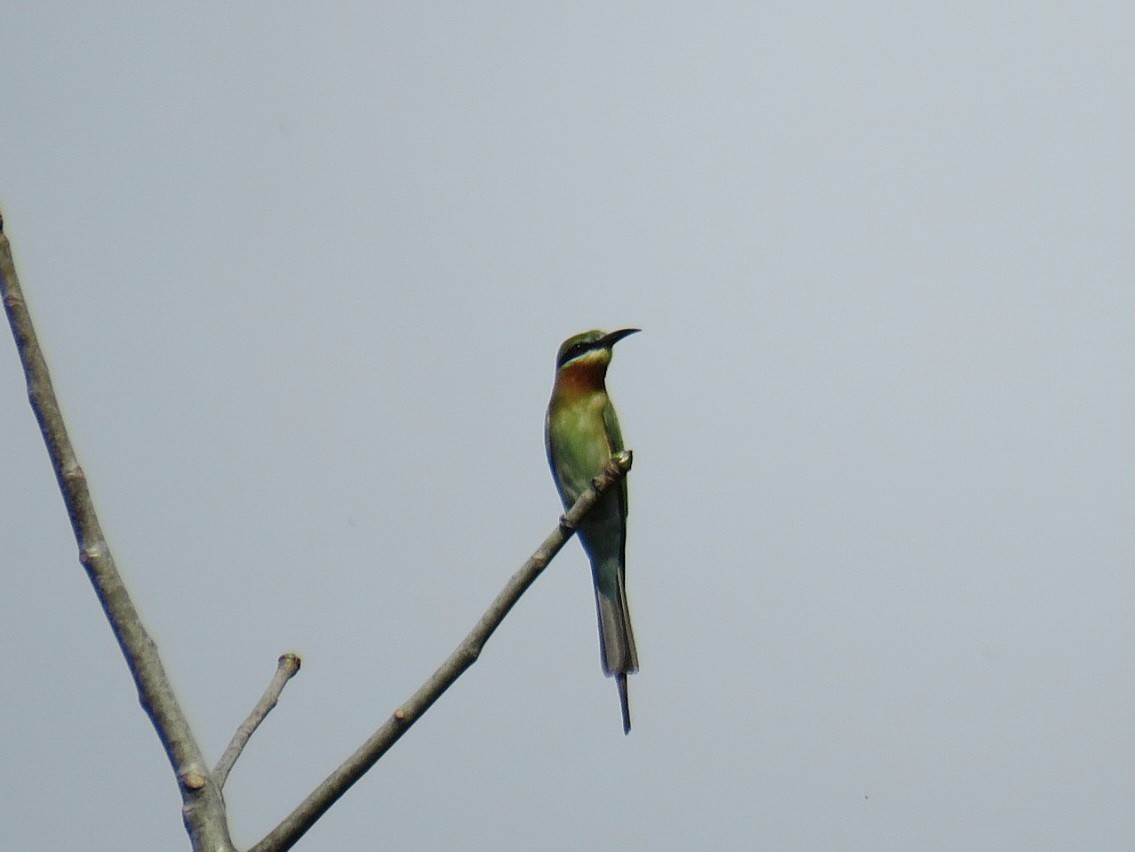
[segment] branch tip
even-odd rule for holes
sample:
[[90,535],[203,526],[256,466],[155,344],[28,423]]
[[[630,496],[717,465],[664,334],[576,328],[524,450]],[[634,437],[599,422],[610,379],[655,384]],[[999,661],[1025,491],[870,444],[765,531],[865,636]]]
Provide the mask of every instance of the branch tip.
[[266,690],[247,717],[238,728],[214,769],[214,778],[218,788],[223,788],[228,776],[252,735],[275,706],[286,684],[299,670],[301,662],[299,655],[288,652],[279,657],[276,671]]
[[622,474],[626,474],[631,468],[633,464],[633,451],[628,449],[620,452],[616,454],[610,459],[605,467],[605,472],[613,475]]

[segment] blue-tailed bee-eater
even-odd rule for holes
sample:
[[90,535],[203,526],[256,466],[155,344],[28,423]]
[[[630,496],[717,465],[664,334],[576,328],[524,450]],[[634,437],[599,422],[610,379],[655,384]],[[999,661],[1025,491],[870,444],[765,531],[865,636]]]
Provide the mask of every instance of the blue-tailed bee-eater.
[[[614,343],[640,330],[631,328],[608,332],[593,330],[570,337],[558,349],[555,382],[545,421],[545,438],[550,468],[565,508],[572,506],[613,455],[624,450],[618,419],[604,384]],[[631,729],[626,675],[639,670],[625,587],[627,486],[625,478],[616,487],[607,491],[582,521],[577,533],[591,563],[599,626],[601,660],[604,673],[616,678],[625,734]]]

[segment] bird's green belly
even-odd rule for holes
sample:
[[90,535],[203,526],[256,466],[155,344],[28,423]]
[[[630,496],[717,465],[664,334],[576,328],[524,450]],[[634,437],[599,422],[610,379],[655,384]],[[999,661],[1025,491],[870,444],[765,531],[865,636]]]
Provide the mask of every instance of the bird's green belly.
[[589,486],[592,479],[599,474],[610,457],[607,441],[603,435],[589,435],[573,428],[553,433],[552,446],[557,476],[563,492],[565,506],[570,506]]

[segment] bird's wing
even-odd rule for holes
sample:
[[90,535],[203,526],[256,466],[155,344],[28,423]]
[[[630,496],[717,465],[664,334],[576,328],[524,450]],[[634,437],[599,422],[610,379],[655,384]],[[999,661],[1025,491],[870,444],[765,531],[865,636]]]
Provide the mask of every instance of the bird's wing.
[[[613,405],[608,401],[603,410],[603,418],[605,430],[608,439],[610,455],[614,455],[624,450],[622,435],[617,416]],[[627,480],[624,476],[619,484],[619,491],[622,517],[626,518],[628,511],[628,497]]]

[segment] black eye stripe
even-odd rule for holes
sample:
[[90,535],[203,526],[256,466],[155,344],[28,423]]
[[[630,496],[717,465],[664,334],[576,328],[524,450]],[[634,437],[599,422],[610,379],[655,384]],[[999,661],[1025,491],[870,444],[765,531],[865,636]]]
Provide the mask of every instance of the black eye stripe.
[[597,341],[580,341],[567,348],[563,353],[557,364],[557,368],[571,360],[592,349],[596,348]]

